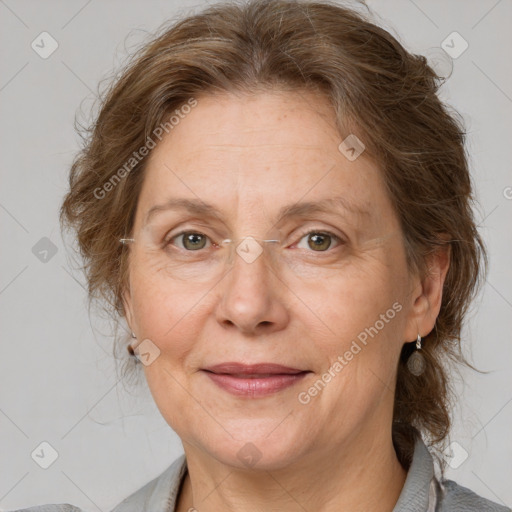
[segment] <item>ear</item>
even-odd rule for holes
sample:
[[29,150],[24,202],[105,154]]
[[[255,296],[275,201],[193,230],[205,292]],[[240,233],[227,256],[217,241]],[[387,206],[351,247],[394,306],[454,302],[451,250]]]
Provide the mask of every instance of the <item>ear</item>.
[[412,282],[412,290],[410,308],[405,331],[405,337],[404,342],[412,341],[416,340],[418,334],[423,337],[430,333],[434,327],[441,307],[444,282],[449,268],[451,251],[449,243],[439,247],[431,254],[427,257],[427,270],[424,276],[416,276]]
[[125,287],[122,295],[123,297],[123,306],[126,320],[129,328],[133,333],[134,329],[134,318],[133,314],[132,305],[131,295],[129,287]]

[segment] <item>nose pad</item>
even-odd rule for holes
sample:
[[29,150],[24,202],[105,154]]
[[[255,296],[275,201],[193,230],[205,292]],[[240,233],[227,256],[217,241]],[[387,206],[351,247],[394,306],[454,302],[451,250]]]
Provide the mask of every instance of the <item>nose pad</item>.
[[[280,243],[280,240],[274,239],[258,239],[252,236],[248,236],[238,240],[226,239],[220,243],[224,245],[230,245],[231,247],[235,247],[235,253],[244,261],[249,264],[253,262],[260,257],[264,250],[266,244],[276,244]],[[230,252],[230,261],[232,261],[233,251],[232,249]]]

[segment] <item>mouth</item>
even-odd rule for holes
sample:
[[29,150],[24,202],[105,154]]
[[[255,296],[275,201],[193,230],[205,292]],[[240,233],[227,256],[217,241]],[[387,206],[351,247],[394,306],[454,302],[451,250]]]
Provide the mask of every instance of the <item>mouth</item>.
[[270,363],[263,363],[248,365],[230,362],[206,368],[201,371],[213,382],[222,389],[236,396],[242,397],[253,398],[267,396],[276,393],[296,384],[304,378],[311,371]]

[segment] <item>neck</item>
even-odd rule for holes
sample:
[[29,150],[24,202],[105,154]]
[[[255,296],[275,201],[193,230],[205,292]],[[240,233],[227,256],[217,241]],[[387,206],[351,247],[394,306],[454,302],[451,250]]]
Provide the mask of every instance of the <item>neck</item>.
[[284,512],[311,510],[322,512],[357,512],[371,510],[378,512],[392,512],[405,482],[406,472],[397,459],[389,432],[388,438],[374,434],[367,439],[360,439],[358,435],[338,449],[335,457],[331,446],[329,453],[318,453],[306,460],[302,459],[282,469],[269,471],[248,471],[223,464],[188,444],[184,445],[187,461],[188,471],[178,498],[177,512],[186,512],[191,509],[201,512],[227,511],[248,512],[267,510],[272,503],[272,509]]

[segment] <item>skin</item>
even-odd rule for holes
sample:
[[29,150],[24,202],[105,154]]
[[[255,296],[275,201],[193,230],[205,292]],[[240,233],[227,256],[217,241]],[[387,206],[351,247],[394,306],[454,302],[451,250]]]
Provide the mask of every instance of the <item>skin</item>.
[[[391,433],[394,390],[398,358],[403,344],[431,332],[440,308],[442,288],[449,261],[447,252],[434,253],[429,262],[430,272],[426,277],[411,274],[407,268],[402,232],[377,164],[364,154],[351,162],[337,149],[342,139],[336,129],[332,109],[325,99],[316,93],[267,91],[251,95],[205,95],[151,153],[136,212],[130,256],[129,282],[125,294],[126,319],[139,340],[150,339],[161,352],[144,370],[150,390],[163,417],[182,440],[189,469],[178,499],[178,512],[194,507],[200,511],[392,511],[407,477],[393,449]],[[265,397],[236,397],[215,385],[201,369],[227,360],[248,363],[271,362],[311,371],[299,384]],[[213,248],[204,262],[175,264],[172,255],[157,244],[183,228],[202,233],[215,242],[246,237],[283,240],[282,258],[265,245],[263,252],[252,264],[238,256],[212,264]],[[299,402],[298,393],[308,390],[366,328],[372,326],[397,302],[402,307],[307,405]],[[304,201],[324,202],[336,195],[369,212],[361,214],[337,207],[329,212],[276,220],[277,212],[282,206]],[[198,217],[181,209],[157,213],[148,226],[143,223],[149,209],[172,198],[200,199],[217,206],[223,221]],[[329,231],[343,239],[322,252],[308,246],[308,233]],[[250,468],[236,454],[247,442],[256,446],[260,457]],[[170,238],[177,250],[185,251],[182,238]]]

